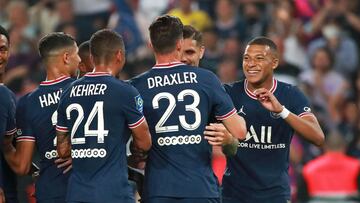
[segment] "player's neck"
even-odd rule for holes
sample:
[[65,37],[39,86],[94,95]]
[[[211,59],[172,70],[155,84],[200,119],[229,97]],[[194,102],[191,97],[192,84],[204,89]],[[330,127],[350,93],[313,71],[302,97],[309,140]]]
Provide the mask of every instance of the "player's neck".
[[268,89],[268,90],[272,89],[272,88],[274,84],[273,85],[274,80],[273,82],[273,77],[270,78],[272,79],[269,79],[260,83],[250,83],[248,80],[247,89],[248,89],[252,92],[256,90],[256,89],[263,88]]
[[62,69],[55,66],[51,66],[53,67],[48,67],[47,70],[47,75],[46,79],[47,81],[50,80],[54,80],[59,78],[63,76],[70,76],[70,74],[61,70]]
[[172,52],[168,54],[156,54],[155,56],[156,60],[156,64],[165,64],[169,63],[180,62],[180,54],[177,52]]
[[111,74],[113,76],[117,75],[116,74],[114,70],[113,72],[113,68],[110,67],[112,66],[100,65],[96,65],[93,71],[94,72],[103,72]]

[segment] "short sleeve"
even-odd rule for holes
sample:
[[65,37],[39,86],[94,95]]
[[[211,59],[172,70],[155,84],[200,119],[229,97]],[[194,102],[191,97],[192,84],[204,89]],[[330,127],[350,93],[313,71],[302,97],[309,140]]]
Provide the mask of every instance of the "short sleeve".
[[35,141],[36,139],[33,133],[31,126],[30,119],[28,118],[29,114],[26,106],[27,105],[27,101],[28,95],[26,95],[22,97],[19,100],[16,108],[16,112],[17,132],[16,142],[27,141]]
[[16,105],[15,96],[11,94],[10,95],[10,99],[8,105],[8,112],[6,128],[6,135],[11,135],[15,133],[16,131],[15,115],[16,113]]
[[213,103],[214,114],[216,119],[219,120],[224,120],[235,114],[236,114],[236,110],[230,97],[226,92],[224,87],[222,85],[217,77],[213,74],[211,74],[210,81],[209,80],[211,89],[210,90],[210,94],[209,94]]
[[290,89],[290,98],[292,98],[291,103],[289,106],[285,106],[293,113],[301,117],[306,116],[313,116],[313,114],[311,111],[310,104],[307,98],[306,97],[297,87],[293,86]]
[[123,108],[123,112],[128,123],[128,127],[131,128],[129,129],[138,127],[141,123],[145,121],[145,117],[143,115],[143,101],[141,96],[137,90],[132,86],[126,84],[127,92],[126,98],[124,98]]
[[65,101],[67,97],[67,91],[65,91],[60,98],[60,99],[57,111],[56,110],[57,114],[56,130],[62,132],[66,132],[70,131],[68,129],[66,113],[66,101]]

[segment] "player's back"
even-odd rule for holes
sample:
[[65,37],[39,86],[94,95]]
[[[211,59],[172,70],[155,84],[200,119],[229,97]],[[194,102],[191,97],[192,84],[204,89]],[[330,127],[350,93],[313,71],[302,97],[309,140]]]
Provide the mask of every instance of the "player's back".
[[131,83],[139,90],[144,102],[144,114],[149,125],[153,143],[146,166],[146,170],[144,194],[145,198],[150,197],[162,196],[168,197],[215,198],[219,196],[217,182],[215,177],[211,168],[211,155],[212,151],[211,147],[203,137],[203,133],[210,114],[214,111],[217,118],[224,119],[235,113],[230,99],[221,86],[219,81],[214,74],[201,68],[197,68],[178,63],[155,66],[153,69],[131,80]]
[[47,81],[42,82],[37,89],[21,98],[18,103],[16,116],[18,129],[17,142],[26,141],[36,141],[36,147],[40,155],[40,175],[36,185],[36,195],[38,200],[43,200],[60,197],[66,195],[66,187],[69,173],[63,175],[63,169],[59,169],[54,162],[56,158],[58,158],[56,150],[56,138],[55,127],[57,114],[56,110],[59,102],[62,91],[68,87],[74,80],[67,76],[63,76],[55,80]]
[[68,131],[71,138],[72,150],[71,155],[73,159],[73,171],[69,181],[67,197],[67,201],[92,202],[126,202],[121,200],[132,198],[131,189],[128,183],[126,153],[126,143],[130,136],[130,132],[128,123],[132,123],[132,119],[128,119],[129,99],[134,101],[138,94],[134,87],[117,79],[106,73],[88,73],[82,78],[73,83],[71,87],[62,96],[58,111],[59,113],[57,131]]

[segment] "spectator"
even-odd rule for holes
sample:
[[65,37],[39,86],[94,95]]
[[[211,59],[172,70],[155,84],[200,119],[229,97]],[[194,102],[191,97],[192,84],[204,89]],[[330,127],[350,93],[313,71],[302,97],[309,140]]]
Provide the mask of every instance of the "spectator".
[[326,46],[334,53],[334,70],[335,70],[345,76],[349,76],[354,73],[358,64],[358,49],[354,40],[348,36],[344,35],[343,31],[336,20],[330,21],[322,27],[322,31],[323,37],[320,38],[314,41],[309,44],[308,52],[309,56],[312,56],[317,48],[321,47]]
[[231,83],[236,81],[239,79],[238,75],[239,77],[238,65],[236,60],[230,58],[226,58],[220,63],[218,67],[217,74],[219,78],[222,83]]
[[35,44],[37,37],[38,31],[36,26],[32,24],[31,23],[29,17],[28,5],[25,1],[21,0],[14,0],[10,1],[7,7],[7,13],[8,19],[7,26],[6,26],[8,29],[15,30],[20,33],[23,37],[28,39],[34,42],[34,44]]
[[183,24],[186,25],[191,25],[196,29],[202,32],[203,31],[207,28],[211,27],[212,23],[211,19],[208,15],[208,14],[201,10],[196,10],[192,8],[192,4],[193,0],[179,0],[179,7],[173,9],[169,11],[169,15],[171,15],[179,17]]
[[304,27],[303,22],[295,17],[295,9],[293,4],[288,1],[277,1],[272,16],[271,24],[269,28],[268,32],[270,36],[275,36],[283,41],[281,46],[283,47],[283,59],[287,62],[296,66],[302,70],[308,67],[304,63],[307,59],[307,55],[305,46],[307,41],[306,34],[304,31]]
[[241,22],[237,12],[236,4],[235,4],[234,0],[217,0],[215,9],[216,15],[215,28],[218,35],[220,39],[224,40],[231,37],[237,38],[241,40],[245,40],[245,31],[243,22]]
[[32,22],[37,25],[38,25],[41,35],[45,35],[56,30],[56,29],[60,24],[69,23],[74,23],[74,14],[72,2],[71,0],[61,0],[57,1],[51,0],[40,0],[33,6],[29,10]]
[[231,38],[227,38],[224,42],[222,54],[222,58],[230,58],[236,61],[236,65],[238,66],[240,65],[242,61],[242,57],[238,57],[241,56],[242,48],[239,41],[236,37],[229,37]]
[[73,0],[72,2],[74,7],[75,19],[76,26],[78,29],[78,42],[82,42],[86,41],[90,38],[92,34],[98,30],[106,27],[110,15],[110,11],[112,4],[112,0]]
[[246,31],[245,38],[245,42],[246,42],[255,37],[260,36],[264,36],[266,33],[268,25],[267,19],[269,19],[269,16],[263,14],[260,9],[261,8],[257,7],[255,3],[245,3],[243,6],[243,13],[242,20],[244,21],[245,25],[245,33]]
[[332,70],[335,60],[332,53],[331,53],[330,49],[322,47],[317,49],[314,54],[312,58],[312,63],[313,69],[305,72],[300,75],[300,79],[303,83],[305,87],[307,93],[311,99],[312,104],[314,107],[314,111],[319,114],[319,120],[323,122],[327,128],[335,128],[340,121],[340,115],[341,105],[345,98],[345,94],[348,89],[348,85],[344,77],[338,73]]
[[117,32],[123,36],[126,50],[127,61],[133,61],[138,58],[141,58],[142,52],[145,46],[144,40],[136,17],[138,12],[139,0],[117,0],[117,6],[118,12],[111,15],[110,20],[109,27]]
[[300,191],[300,199],[305,200],[310,199],[310,202],[324,203],[333,202],[333,201],[345,203],[352,202],[351,199],[358,197],[359,182],[360,162],[356,159],[345,155],[346,147],[346,143],[343,137],[344,136],[334,132],[327,137],[325,144],[325,154],[311,161],[305,165],[303,171],[304,185]]
[[219,44],[219,41],[218,36],[214,29],[206,29],[203,33],[203,35],[205,50],[204,56],[200,63],[200,66],[208,69],[214,72],[216,72],[217,66],[221,59],[222,54],[222,50]]
[[279,64],[275,71],[274,70],[275,78],[279,80],[293,85],[297,85],[298,83],[298,75],[300,74],[300,70],[297,66],[292,64],[288,62],[284,58],[284,39],[277,35],[271,35],[270,37],[278,47],[279,59]]

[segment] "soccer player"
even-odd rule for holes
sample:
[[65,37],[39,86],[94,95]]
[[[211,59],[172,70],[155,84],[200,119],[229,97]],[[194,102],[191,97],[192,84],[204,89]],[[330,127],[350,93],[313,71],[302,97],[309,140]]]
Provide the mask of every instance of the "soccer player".
[[91,61],[90,56],[90,42],[88,41],[86,41],[79,45],[79,55],[81,59],[78,69],[79,69],[78,78],[79,78],[83,77],[86,73],[91,72],[92,72],[94,67]]
[[[150,151],[145,170],[144,192],[142,198],[145,203],[166,203],[171,202],[178,203],[195,202],[199,203],[208,202],[219,202],[219,190],[216,178],[211,169],[211,146],[203,136],[203,132],[210,116],[214,114],[218,120],[222,121],[232,134],[241,139],[245,136],[246,131],[245,124],[242,118],[238,116],[229,97],[214,74],[206,70],[186,65],[180,62],[183,42],[183,25],[179,19],[175,17],[165,15],[157,18],[149,27],[151,44],[155,54],[156,64],[152,69],[137,77],[133,78],[131,82],[140,92],[144,100],[144,114],[149,123],[153,146]],[[236,139],[231,136],[219,138],[224,144],[232,143]]]
[[[13,93],[6,87],[2,83],[6,65],[8,61],[10,54],[10,39],[7,30],[0,26],[0,143],[6,140],[4,136],[12,135],[16,132],[15,121],[15,99]],[[2,144],[0,144],[0,202],[8,202],[12,203],[17,202],[16,183],[16,178],[15,176],[4,159],[4,156],[2,152]]]
[[[243,59],[243,70],[246,78],[244,81],[236,82],[230,85],[225,85],[226,90],[231,97],[237,110],[238,114],[242,115],[246,121],[248,132],[244,141],[240,142],[236,156],[231,157],[227,157],[227,170],[224,175],[223,180],[223,203],[252,203],[256,202],[277,203],[285,203],[290,201],[290,190],[288,173],[289,161],[289,150],[291,139],[295,131],[301,136],[307,140],[318,146],[322,145],[324,140],[324,135],[315,116],[311,112],[308,101],[301,91],[293,86],[276,80],[273,76],[273,71],[279,65],[278,53],[276,45],[270,39],[263,37],[257,37],[249,42],[246,47]],[[220,134],[225,131],[217,129],[208,129],[205,134],[216,131]]]
[[73,160],[73,170],[69,180],[67,196],[67,202],[95,202],[99,203],[110,202],[134,203],[134,196],[128,181],[126,154],[126,144],[132,132],[133,142],[130,147],[133,154],[140,160],[145,160],[146,152],[152,145],[147,123],[142,113],[143,102],[139,93],[135,88],[128,84],[115,78],[121,70],[125,62],[125,54],[124,43],[121,36],[111,30],[100,30],[93,34],[90,40],[90,50],[94,66],[94,73],[88,73],[83,77],[72,84],[64,93],[61,98],[58,110],[57,137],[57,149],[60,157],[66,158],[71,155]]
[[189,65],[197,67],[199,66],[199,63],[202,58],[204,54],[205,48],[203,42],[202,34],[193,27],[189,25],[185,25],[183,29],[183,46],[182,51],[181,62],[186,64]]
[[68,164],[71,160],[59,159],[56,150],[56,140],[55,127],[57,115],[57,109],[61,94],[74,80],[69,77],[74,75],[79,63],[80,59],[76,42],[71,36],[61,33],[51,33],[42,38],[39,43],[39,53],[46,67],[47,75],[47,80],[42,82],[36,90],[20,99],[17,109],[17,122],[18,132],[16,150],[12,145],[8,145],[5,156],[10,165],[16,173],[22,175],[27,174],[30,169],[35,146],[40,154],[40,175],[36,183],[36,196],[37,202],[65,202],[66,187],[69,174],[61,167]]

